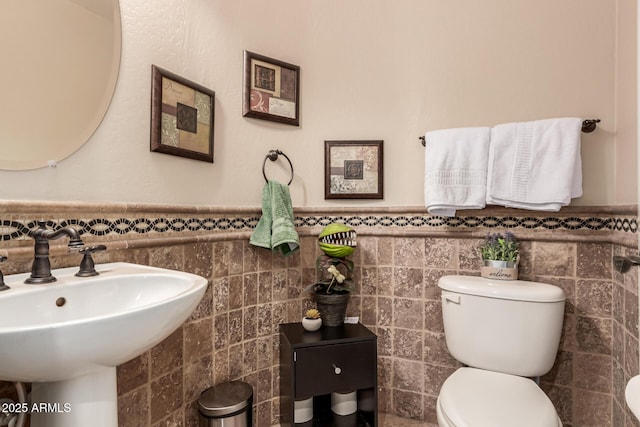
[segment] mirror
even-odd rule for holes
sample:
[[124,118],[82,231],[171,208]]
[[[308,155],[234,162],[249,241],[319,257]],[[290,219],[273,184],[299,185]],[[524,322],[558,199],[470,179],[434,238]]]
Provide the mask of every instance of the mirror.
[[0,54],[3,62],[0,68],[1,95],[0,110],[0,170],[26,170],[47,166],[49,161],[62,160],[80,148],[94,133],[108,109],[116,84],[120,62],[121,42],[120,8],[117,0],[3,0],[0,16]]

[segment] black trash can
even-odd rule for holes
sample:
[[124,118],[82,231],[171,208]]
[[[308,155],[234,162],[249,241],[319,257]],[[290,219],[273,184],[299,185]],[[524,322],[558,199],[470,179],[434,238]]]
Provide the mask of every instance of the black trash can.
[[200,427],[252,427],[252,412],[253,390],[249,384],[241,381],[231,381],[216,385],[202,392],[198,400],[198,404],[200,416]]

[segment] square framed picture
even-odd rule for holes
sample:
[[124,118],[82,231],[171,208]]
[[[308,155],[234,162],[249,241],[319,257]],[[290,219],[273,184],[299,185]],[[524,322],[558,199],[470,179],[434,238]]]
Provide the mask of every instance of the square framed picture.
[[150,143],[150,151],[164,153],[213,163],[214,133],[214,106],[215,92],[152,64],[151,138]]
[[325,199],[383,199],[383,141],[379,140],[372,141],[325,141]]
[[299,126],[299,107],[300,67],[244,50],[244,78],[243,101],[243,116]]

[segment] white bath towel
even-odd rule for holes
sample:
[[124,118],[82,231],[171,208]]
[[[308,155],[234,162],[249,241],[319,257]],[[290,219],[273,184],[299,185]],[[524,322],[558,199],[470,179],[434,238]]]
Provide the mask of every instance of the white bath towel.
[[560,118],[525,122],[501,124],[492,128],[488,163],[487,192],[486,203],[531,210],[556,211],[570,203],[571,199],[582,196],[582,172],[580,146],[581,118]]
[[490,133],[490,127],[447,129],[427,132],[425,136],[425,179],[424,183],[425,203],[429,214],[452,217],[458,209],[480,209],[486,206],[486,189],[487,167]]

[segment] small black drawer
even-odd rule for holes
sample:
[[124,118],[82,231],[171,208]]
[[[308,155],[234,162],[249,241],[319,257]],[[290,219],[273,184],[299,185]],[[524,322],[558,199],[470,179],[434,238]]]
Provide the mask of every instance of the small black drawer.
[[295,350],[295,389],[294,394],[296,399],[306,398],[310,396],[327,394],[333,392],[344,392],[375,387],[376,375],[376,345],[375,341],[349,343],[300,348]]

